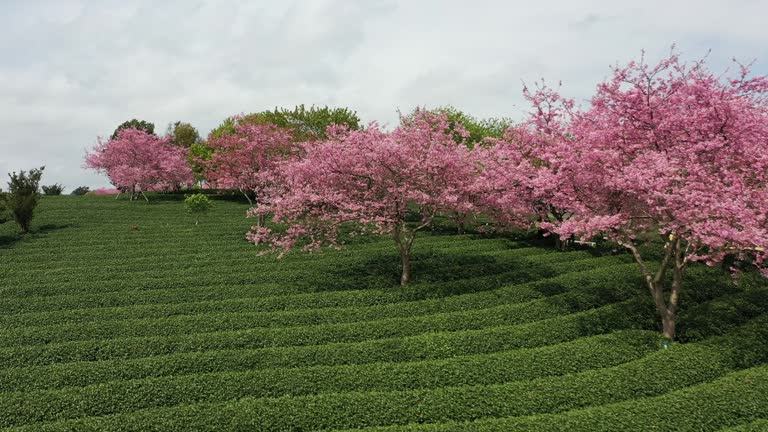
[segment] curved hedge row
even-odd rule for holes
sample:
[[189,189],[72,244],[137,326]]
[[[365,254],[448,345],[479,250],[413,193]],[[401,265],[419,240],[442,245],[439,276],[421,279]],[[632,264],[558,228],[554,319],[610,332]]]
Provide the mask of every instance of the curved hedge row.
[[768,430],[768,420],[764,419],[760,419],[752,422],[743,424],[736,426],[719,429],[724,432],[763,432]]
[[[540,415],[518,418],[489,419],[466,423],[447,423],[427,425],[413,425],[364,429],[369,432],[404,432],[408,431],[435,432],[529,432],[537,431],[610,432],[619,430],[695,431],[714,430],[753,421],[768,416],[768,366],[762,366],[729,374],[715,381],[672,392],[663,396],[637,399],[619,403],[582,409],[554,415]],[[93,430],[98,418],[72,422],[89,430]],[[119,427],[104,420],[98,427],[111,428]],[[756,421],[757,430],[761,431],[762,421]],[[737,428],[734,430],[751,430]]]
[[286,368],[171,376],[159,378],[112,381],[103,384],[49,391],[31,391],[0,394],[0,414],[0,426],[55,420],[71,417],[96,416],[132,411],[146,408],[205,402],[223,401],[245,397],[273,397],[333,392],[406,390],[442,386],[486,385],[539,378],[612,366],[637,359],[658,348],[658,336],[651,332],[633,332],[579,340],[578,344],[569,344],[568,355],[561,349],[510,351],[485,355],[465,356],[439,360],[393,363],[376,363],[359,365]]
[[[268,369],[325,366],[365,365],[371,363],[388,363],[428,361],[435,362],[445,358],[456,358],[499,354],[509,359],[518,369],[512,372],[521,376],[578,370],[576,365],[603,361],[597,357],[616,346],[617,350],[608,354],[608,358],[635,347],[639,352],[657,337],[655,333],[641,330],[628,330],[602,335],[581,338],[571,341],[533,348],[523,348],[504,351],[496,349],[504,344],[493,345],[493,339],[503,328],[485,332],[470,331],[439,335],[427,335],[400,340],[394,339],[344,344],[330,344],[316,346],[244,350],[213,351],[198,353],[183,353],[129,360],[82,362],[0,369],[0,392],[54,389],[60,387],[80,387],[109,381],[222,372],[251,371]],[[472,333],[474,343],[469,345],[468,333]],[[420,350],[415,349],[420,345],[424,347]]]
[[[278,309],[320,307],[324,304],[338,306],[361,306],[391,302],[417,300],[471,293],[499,288],[506,285],[533,282],[533,276],[538,270],[519,268],[509,272],[472,277],[442,282],[416,283],[406,288],[363,289],[359,286],[329,291],[323,290],[316,292],[297,291],[276,283],[259,285],[247,284],[236,285],[194,286],[179,288],[130,289],[103,293],[62,294],[53,296],[0,298],[0,307],[12,314],[88,308],[93,307],[114,307],[138,304],[169,303],[212,300],[224,300],[233,298],[252,297],[263,298],[265,302],[273,302],[284,306],[258,306]],[[585,260],[565,262],[552,267],[552,272],[573,272],[601,267]],[[614,258],[607,261],[620,263],[622,259]],[[291,307],[292,302],[300,305]]]
[[[270,312],[285,312],[290,309],[321,309],[323,297],[328,302],[328,297],[342,299],[353,296],[348,292],[333,293],[301,294],[253,297],[192,301],[174,303],[59,310],[10,314],[0,317],[0,327],[5,328],[68,324],[94,321],[164,317],[212,312],[247,312],[251,311]],[[483,290],[476,286],[477,291],[447,297],[418,299],[417,295],[400,294],[391,290],[382,293],[373,291],[355,292],[354,303],[346,304],[341,300],[338,307],[365,307],[387,309],[395,315],[403,308],[409,310],[402,315],[410,315],[414,313],[427,314],[434,312],[495,305],[505,303],[529,301],[550,293],[555,294],[558,288],[567,282],[570,273],[603,271],[621,264],[622,260],[608,258],[586,262],[582,269],[572,271],[572,263],[562,263],[560,275],[522,284],[510,285],[494,290]],[[431,289],[418,290],[424,298]],[[363,300],[359,294],[367,294],[369,300]],[[441,289],[433,285],[432,292]],[[588,282],[587,286],[595,285]]]
[[[38,327],[22,327],[0,331],[0,347],[25,346],[83,340],[103,340],[116,338],[161,336],[264,328],[279,331],[295,327],[346,324],[350,326],[368,326],[391,330],[378,333],[387,337],[442,330],[447,331],[482,328],[495,325],[516,324],[559,316],[626,299],[635,291],[634,284],[609,289],[603,288],[599,284],[590,290],[575,290],[551,297],[520,303],[505,304],[501,302],[492,306],[459,305],[451,311],[424,315],[408,311],[418,311],[420,304],[408,309],[407,302],[393,318],[389,313],[393,308],[378,308],[384,314],[376,315],[377,310],[357,309],[314,310],[289,314],[267,314],[259,312],[215,313],[202,313],[163,318],[135,319],[89,323],[66,324]],[[411,329],[406,332],[391,329]]]
[[[606,369],[593,370],[560,377],[539,378],[531,381],[483,386],[442,387],[425,390],[386,392],[351,392],[272,398],[245,398],[222,403],[197,403],[96,417],[88,417],[55,426],[75,427],[79,430],[210,430],[237,430],[258,426],[258,430],[283,430],[286,424],[298,430],[332,429],[447,421],[470,421],[490,417],[508,417],[547,413],[553,413],[657,395],[716,379],[730,372],[727,351],[690,344],[655,353],[640,360]],[[54,405],[42,404],[32,412],[23,411],[23,402],[19,401],[7,412],[23,414],[2,418],[5,426],[24,422],[60,418],[61,413],[78,416],[110,412],[97,405],[88,404],[86,412],[65,404],[61,411]],[[768,367],[759,377],[764,388],[768,390]],[[206,394],[206,390],[216,393],[216,389],[195,388],[194,395]]]
[[[7,367],[39,365],[80,361],[91,361],[113,359],[130,359],[187,352],[198,352],[216,350],[322,345],[332,343],[368,341],[372,344],[379,340],[388,352],[392,350],[413,352],[424,357],[421,353],[441,350],[447,353],[469,348],[475,353],[484,352],[482,347],[493,347],[493,351],[543,346],[628,328],[646,328],[653,323],[652,310],[649,306],[643,307],[636,301],[627,301],[573,314],[525,324],[509,326],[505,325],[460,332],[447,332],[443,329],[417,337],[403,337],[409,335],[418,335],[409,322],[401,328],[383,328],[379,326],[344,324],[287,328],[278,332],[270,332],[263,329],[182,335],[167,337],[125,338],[102,341],[83,341],[25,347],[0,348],[0,363]],[[401,336],[393,339],[391,335],[399,332]],[[477,329],[479,323],[469,323]],[[370,352],[375,356],[379,351]]]

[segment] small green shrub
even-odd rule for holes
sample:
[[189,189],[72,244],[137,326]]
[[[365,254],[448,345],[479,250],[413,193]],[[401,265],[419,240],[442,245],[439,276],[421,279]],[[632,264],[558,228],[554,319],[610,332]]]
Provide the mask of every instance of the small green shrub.
[[70,194],[76,196],[81,196],[86,194],[90,192],[90,188],[87,186],[80,186],[73,190]]
[[44,195],[53,196],[57,196],[62,194],[64,190],[64,186],[60,184],[56,183],[51,185],[42,186],[42,188]]
[[44,167],[37,169],[32,169],[27,172],[22,170],[18,174],[14,172],[10,174],[9,191],[6,196],[6,201],[15,221],[17,222],[22,232],[25,233],[29,231],[35,208],[39,200],[39,183],[43,173]]
[[212,206],[211,202],[206,195],[198,193],[190,195],[186,196],[184,201],[186,210],[195,217],[195,225],[198,225],[200,216],[206,213],[210,210]]

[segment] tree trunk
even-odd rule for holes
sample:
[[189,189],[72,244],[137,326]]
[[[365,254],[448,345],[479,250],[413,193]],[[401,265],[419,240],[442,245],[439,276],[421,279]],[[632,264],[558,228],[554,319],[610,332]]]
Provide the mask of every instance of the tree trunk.
[[265,215],[261,214],[259,214],[257,220],[257,226],[259,227],[263,227],[265,223]]
[[253,205],[253,203],[251,199],[245,191],[242,188],[238,190],[244,195],[247,200],[249,204],[249,205]]
[[410,263],[410,251],[406,250],[401,250],[402,267],[401,284],[403,287],[407,286],[410,281],[411,274]]
[[403,232],[402,227],[396,227],[393,231],[393,237],[401,256],[402,265],[401,282],[401,286],[403,287],[407,286],[410,281],[411,276],[410,259],[410,253],[413,240],[413,236],[403,238]]
[[[679,239],[672,240],[670,235],[670,241],[665,244],[663,258],[659,268],[654,274],[649,270],[636,248],[630,244],[624,244],[632,253],[641,270],[651,294],[658,314],[662,323],[662,336],[669,341],[674,340],[676,333],[677,310],[682,282],[687,262]],[[666,292],[667,282],[665,276],[668,269],[673,271],[673,278],[668,297]]]
[[676,316],[670,315],[662,318],[663,331],[662,335],[665,339],[669,340],[673,340],[675,336],[676,326]]
[[662,335],[665,339],[672,340],[675,338],[676,321],[676,305],[666,301],[665,298],[665,285],[664,281],[655,282],[652,279],[649,284],[657,311],[662,323]]

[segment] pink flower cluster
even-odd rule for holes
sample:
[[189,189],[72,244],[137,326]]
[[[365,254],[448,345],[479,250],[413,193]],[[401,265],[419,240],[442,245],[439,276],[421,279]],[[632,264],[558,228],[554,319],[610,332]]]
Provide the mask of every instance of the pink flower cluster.
[[113,188],[99,188],[89,192],[89,194],[98,195],[116,195],[120,193],[120,190]]

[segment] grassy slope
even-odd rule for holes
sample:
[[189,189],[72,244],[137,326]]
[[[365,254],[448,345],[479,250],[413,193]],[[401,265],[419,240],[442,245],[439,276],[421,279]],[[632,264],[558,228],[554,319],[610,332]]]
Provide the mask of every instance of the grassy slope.
[[197,228],[178,201],[158,200],[150,204],[117,201],[109,197],[45,197],[36,218],[33,233],[19,238],[12,224],[0,225],[0,427],[40,430],[294,430],[390,427],[394,430],[639,430],[640,425],[667,430],[712,430],[741,425],[759,428],[768,411],[762,396],[768,387],[768,333],[768,286],[749,277],[736,289],[719,270],[693,267],[684,295],[680,337],[690,342],[659,352],[652,311],[630,258],[625,255],[595,257],[586,251],[560,252],[510,239],[424,234],[416,241],[414,265],[415,284],[405,289],[397,286],[399,260],[388,238],[355,238],[346,249],[318,254],[292,254],[279,262],[243,240],[249,225],[243,204],[221,201]]

